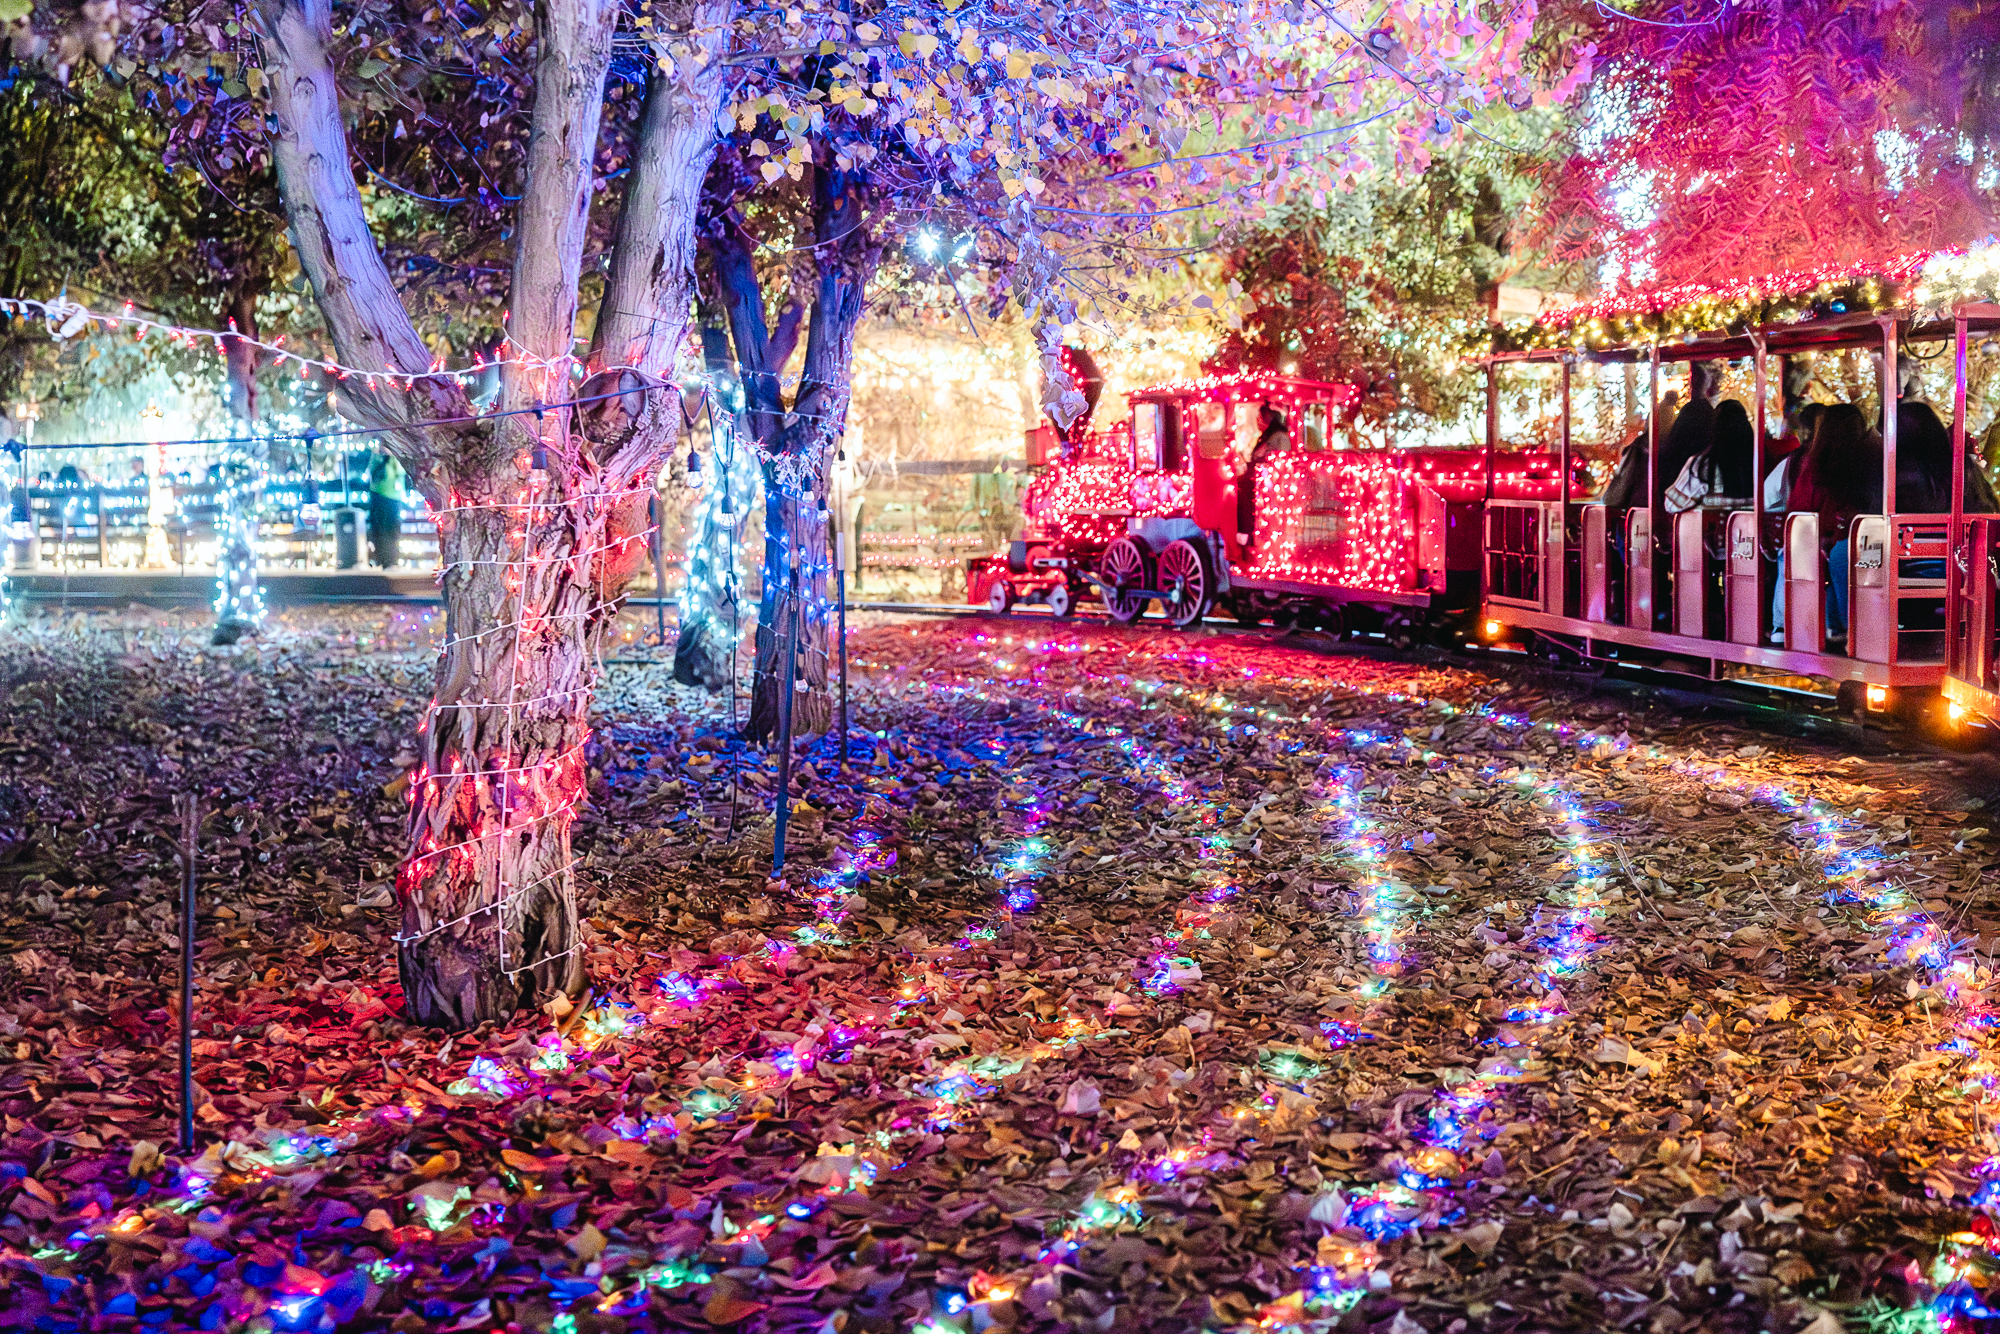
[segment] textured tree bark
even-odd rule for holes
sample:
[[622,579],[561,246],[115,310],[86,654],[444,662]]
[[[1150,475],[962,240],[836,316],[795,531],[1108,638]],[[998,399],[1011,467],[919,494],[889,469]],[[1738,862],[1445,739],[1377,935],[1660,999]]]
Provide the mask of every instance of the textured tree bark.
[[[227,325],[234,333],[223,338],[225,373],[231,416],[239,422],[255,423],[260,417],[260,403],[256,375],[262,360],[259,349],[252,342],[260,336],[256,307],[260,281],[245,281],[231,293],[225,315]],[[255,279],[260,275],[245,275],[245,279]]]
[[[826,493],[833,450],[843,433],[850,398],[853,343],[865,305],[865,289],[880,259],[881,246],[868,224],[861,176],[820,163],[814,170],[814,235],[828,239],[814,249],[817,273],[801,382],[778,451],[798,461],[791,471],[802,480],[789,488],[773,485],[772,471],[767,469],[767,526],[762,595],[760,620],[748,736],[763,741],[778,730],[784,675],[779,635],[765,632],[771,617],[791,610],[777,604],[790,583],[788,563],[794,546],[798,554],[797,689],[793,703],[793,735],[815,737],[834,724],[829,684],[830,603],[828,593],[831,558]],[[783,534],[774,544],[771,532]]]
[[558,505],[554,483],[532,477],[518,492],[491,496],[492,506],[464,509],[445,534],[446,562],[453,572],[437,689],[412,787],[412,854],[398,877],[405,909],[401,974],[410,1014],[432,1024],[463,1027],[510,1013],[524,999],[580,988],[583,974],[569,871],[571,828],[585,788],[588,701],[604,633],[615,612],[599,585],[625,583],[645,559],[645,508],[625,502]]
[[476,421],[456,378],[436,375],[375,247],[354,185],[331,65],[329,0],[257,0],[274,117],[273,152],[295,245],[344,363],[361,371],[341,381],[342,414],[384,430],[439,522],[447,632],[410,790],[410,851],[399,874],[401,974],[410,1019],[447,1028],[506,1018],[521,1004],[581,986],[583,965],[570,872],[570,832],[585,790],[588,711],[598,656],[620,592],[648,558],[650,481],[677,441],[682,422],[678,389],[666,379],[691,306],[692,203],[710,161],[732,2],[675,0],[652,7],[656,27],[679,40],[676,71],[649,101],[606,289],[614,294],[579,383],[572,376],[577,287],[593,189],[593,163],[616,6],[609,0],[540,0],[528,180],[518,215],[513,297],[498,416]]

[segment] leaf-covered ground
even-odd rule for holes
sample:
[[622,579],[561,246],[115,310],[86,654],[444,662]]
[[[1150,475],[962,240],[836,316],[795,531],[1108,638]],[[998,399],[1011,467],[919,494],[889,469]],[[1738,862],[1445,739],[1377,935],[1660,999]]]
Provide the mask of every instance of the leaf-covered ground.
[[[0,638],[0,1044],[0,1329],[887,1330],[1501,1329],[1834,1330],[1982,1315],[1994,1063],[1980,990],[1999,926],[1984,761],[1841,750],[1566,690],[1533,676],[1349,656],[1303,639],[1121,632],[1003,620],[886,623],[855,631],[854,741],[845,770],[828,740],[801,767],[786,880],[769,881],[771,758],[730,741],[726,705],[676,688],[659,666],[609,665],[577,877],[591,932],[589,997],[497,1030],[449,1036],[402,1025],[391,936],[408,734],[426,700],[433,617],[376,609],[287,615],[258,643],[211,651],[198,623],[136,613],[43,620]],[[200,1153],[176,1154],[177,794],[204,792],[197,1051]]]

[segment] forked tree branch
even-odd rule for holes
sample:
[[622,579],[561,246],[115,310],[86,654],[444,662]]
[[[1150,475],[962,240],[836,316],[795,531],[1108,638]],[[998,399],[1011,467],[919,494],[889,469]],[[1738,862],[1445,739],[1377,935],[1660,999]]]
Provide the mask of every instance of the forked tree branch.
[[[515,257],[509,316],[510,358],[503,368],[501,406],[512,411],[567,399],[569,358],[573,347],[582,256],[593,194],[594,162],[602,116],[604,86],[618,9],[617,0],[536,0],[537,52],[526,183],[515,217]],[[515,418],[532,436],[535,418]]]
[[[380,379],[370,388],[368,372],[423,376],[433,360],[401,301],[371,233],[354,179],[335,75],[329,54],[330,0],[256,0],[274,129],[270,139],[281,195],[301,265],[313,287],[341,363],[363,373],[345,380],[339,388],[349,414],[390,431],[398,425],[468,415],[469,400],[455,379],[424,377],[412,389]],[[397,451],[420,484],[427,484],[435,459],[432,435],[405,430],[394,435]]]
[[630,366],[650,377],[669,377],[686,327],[694,289],[694,245],[700,189],[717,142],[716,121],[724,85],[722,55],[736,8],[735,0],[696,0],[686,7],[685,24],[674,24],[671,8],[656,4],[651,12],[663,35],[684,37],[683,49],[670,70],[657,68],[652,73],[602,307],[595,327],[592,367]]

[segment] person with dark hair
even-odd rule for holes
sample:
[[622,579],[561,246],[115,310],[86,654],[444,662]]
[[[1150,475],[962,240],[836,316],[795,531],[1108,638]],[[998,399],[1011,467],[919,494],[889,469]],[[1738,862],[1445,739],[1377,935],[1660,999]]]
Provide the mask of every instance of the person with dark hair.
[[1254,545],[1255,488],[1258,472],[1263,465],[1291,448],[1291,440],[1287,431],[1285,415],[1267,402],[1259,406],[1259,432],[1246,465],[1239,477],[1237,495],[1239,543],[1247,547]]
[[1711,361],[1690,363],[1690,401],[1675,416],[1660,443],[1660,453],[1653,476],[1653,504],[1664,504],[1666,492],[1677,480],[1690,459],[1707,450],[1714,439],[1717,405],[1720,396],[1723,363]]
[[[1846,635],[1848,579],[1848,528],[1856,515],[1882,511],[1882,449],[1880,440],[1858,407],[1844,403],[1827,406],[1819,419],[1812,442],[1798,468],[1788,505],[1789,512],[1819,512],[1822,543],[1834,542],[1828,556],[1827,639],[1843,641]],[[1780,564],[1779,584],[1782,589],[1785,568]]]
[[1748,504],[1752,495],[1754,470],[1754,429],[1744,404],[1733,399],[1722,402],[1716,409],[1711,442],[1704,450],[1689,459],[1664,495],[1664,506],[1670,514],[1705,506],[1732,507]]
[[1798,408],[1793,426],[1796,445],[1766,473],[1763,483],[1763,507],[1766,513],[1783,513],[1787,511],[1790,496],[1798,476],[1798,472],[1826,405],[1816,402],[1806,402]]
[[[1904,513],[1948,513],[1951,507],[1952,434],[1931,406],[1919,400],[1906,400],[1898,406],[1897,471],[1897,511]],[[1968,454],[1963,501],[1965,513],[2000,513],[2000,504],[1989,481],[1973,459]]]

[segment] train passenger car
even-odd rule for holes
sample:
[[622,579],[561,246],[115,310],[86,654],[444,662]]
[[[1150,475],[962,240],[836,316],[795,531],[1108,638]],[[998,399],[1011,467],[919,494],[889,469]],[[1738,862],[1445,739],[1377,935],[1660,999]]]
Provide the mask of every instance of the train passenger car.
[[[1025,533],[1007,557],[977,562],[968,577],[968,599],[1002,610],[1018,600],[1041,600],[1063,615],[1090,589],[1117,623],[1137,622],[1155,602],[1168,623],[1187,627],[1221,606],[1248,625],[1266,619],[1405,638],[1421,632],[1455,633],[1468,624],[1479,595],[1481,513],[1489,497],[1558,498],[1559,460],[1547,451],[1497,457],[1471,449],[1373,450],[1338,448],[1340,416],[1359,396],[1353,386],[1262,374],[1238,374],[1155,386],[1129,395],[1130,418],[1115,431],[1076,441],[1031,484],[1024,499]],[[1282,431],[1265,432],[1265,408],[1283,415]]]
[[[1659,410],[1646,413],[1646,484],[1630,509],[1560,500],[1497,500],[1487,511],[1483,543],[1483,638],[1561,657],[1821,693],[1858,717],[1893,710],[1919,716],[1941,708],[1940,686],[1953,691],[1952,710],[2000,711],[1994,675],[1994,566],[1967,551],[1992,553],[2000,521],[1965,516],[1968,337],[2000,332],[2000,308],[1949,296],[1931,279],[1938,256],[1913,256],[1882,266],[1773,276],[1716,290],[1681,289],[1599,299],[1502,332],[1486,361],[1489,455],[1505,460],[1500,391],[1507,376],[1536,363],[1561,380],[1563,448],[1568,449],[1573,377],[1602,366],[1633,365],[1655,405],[1671,381],[1693,400],[1695,364],[1731,366],[1752,400],[1752,495],[1670,513],[1661,498]],[[1879,439],[1879,478],[1870,478],[1878,513],[1766,512],[1764,480],[1804,397],[1785,388],[1810,381],[1810,367],[1842,358],[1854,372],[1846,388]],[[1898,417],[1925,393],[1953,401],[1933,405],[1952,426],[1954,459],[1932,461],[1929,487],[1899,480]],[[1943,356],[1955,349],[1955,388],[1942,380]],[[1921,513],[1898,509],[1915,494],[1931,499]],[[1938,503],[1937,479],[1946,476],[1950,504]],[[1940,381],[1925,391],[1919,371]],[[1947,683],[1948,648],[1957,685]]]

